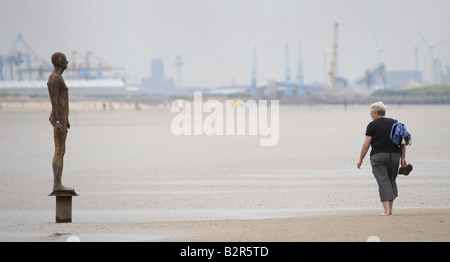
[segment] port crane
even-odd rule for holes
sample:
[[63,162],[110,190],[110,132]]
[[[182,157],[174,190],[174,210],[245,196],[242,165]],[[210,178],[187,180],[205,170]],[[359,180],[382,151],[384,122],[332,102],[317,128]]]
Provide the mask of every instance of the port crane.
[[338,40],[338,23],[335,23],[334,26],[333,48],[332,58],[331,62],[329,76],[330,74],[330,79],[329,84],[330,88],[333,88],[335,84],[335,77],[337,64],[337,60]]
[[[9,52],[5,55],[0,55],[0,80],[4,81],[7,77],[8,71],[9,69],[10,80],[14,80],[15,76],[14,73],[16,67],[18,74],[18,79],[23,81],[23,77],[22,72],[25,70],[21,68],[21,64],[26,61],[25,69],[31,69],[31,55],[30,53],[31,49],[25,41],[21,34],[19,33],[14,41],[12,46]],[[22,43],[24,47],[24,51],[18,51],[17,46]],[[28,77],[31,81],[31,71],[28,70]]]
[[[36,55],[19,32],[10,50],[6,55],[0,55],[0,81],[4,81],[27,80],[31,81],[33,72],[37,72],[38,81],[44,79],[44,74],[50,72],[54,69],[52,63]],[[67,71],[70,77],[77,78],[88,79],[95,78],[99,79],[104,78],[103,71],[123,70],[123,67],[114,67],[108,62],[94,55],[93,52],[88,51],[84,56],[76,51],[72,51],[72,57],[68,59],[70,63]],[[37,66],[32,66],[32,59],[35,61],[40,61]],[[19,49],[18,46],[22,44],[23,48]],[[28,77],[24,77],[25,73]]]

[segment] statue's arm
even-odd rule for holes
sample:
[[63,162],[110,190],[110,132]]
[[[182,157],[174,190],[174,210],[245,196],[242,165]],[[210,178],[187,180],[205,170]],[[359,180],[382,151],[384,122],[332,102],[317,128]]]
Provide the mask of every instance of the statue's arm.
[[52,106],[53,120],[55,124],[58,120],[59,122],[59,113],[58,115],[59,109],[59,97],[60,89],[61,85],[59,77],[54,77],[52,80],[51,85],[52,93],[51,100]]

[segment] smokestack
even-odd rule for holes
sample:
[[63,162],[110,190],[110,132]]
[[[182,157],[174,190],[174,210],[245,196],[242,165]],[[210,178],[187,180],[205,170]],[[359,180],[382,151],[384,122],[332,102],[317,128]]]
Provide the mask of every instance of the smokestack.
[[419,47],[415,46],[415,68],[414,66],[416,73],[418,70],[418,48]]

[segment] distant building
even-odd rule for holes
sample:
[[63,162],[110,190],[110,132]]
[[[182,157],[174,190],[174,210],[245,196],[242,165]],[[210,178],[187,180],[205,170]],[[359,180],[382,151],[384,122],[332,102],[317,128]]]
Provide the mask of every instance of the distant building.
[[437,59],[434,59],[433,64],[433,77],[432,75],[433,80],[432,84],[444,84],[445,80],[445,72],[443,71],[441,61]]
[[141,92],[148,94],[155,94],[166,95],[176,93],[176,89],[175,87],[173,78],[165,78],[164,74],[164,70],[163,63],[162,59],[153,59],[151,65],[151,76],[148,78],[142,78],[141,83]]
[[446,73],[444,77],[444,82],[442,83],[449,85],[450,85],[450,65],[446,65],[445,67],[446,69]]
[[450,65],[447,65],[443,66],[440,60],[434,58],[433,82],[433,84],[440,85],[449,85],[450,83]]
[[388,89],[394,89],[400,86],[407,81],[413,79],[420,83],[422,83],[423,82],[422,77],[422,72],[413,70],[409,71],[387,71],[385,77],[386,84]]

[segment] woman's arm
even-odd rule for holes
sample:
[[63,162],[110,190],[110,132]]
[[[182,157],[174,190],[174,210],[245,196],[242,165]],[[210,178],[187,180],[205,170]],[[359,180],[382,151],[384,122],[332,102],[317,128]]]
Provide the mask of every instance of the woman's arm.
[[401,156],[401,166],[405,166],[407,165],[406,156],[406,145],[403,145],[401,149],[402,149]]
[[361,150],[359,162],[358,160],[357,164],[357,168],[359,168],[359,170],[362,163],[364,158],[368,151],[369,150],[372,137],[370,136],[365,136],[365,139]]

